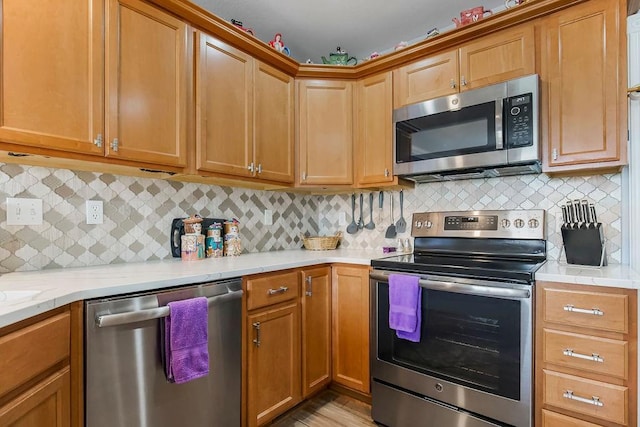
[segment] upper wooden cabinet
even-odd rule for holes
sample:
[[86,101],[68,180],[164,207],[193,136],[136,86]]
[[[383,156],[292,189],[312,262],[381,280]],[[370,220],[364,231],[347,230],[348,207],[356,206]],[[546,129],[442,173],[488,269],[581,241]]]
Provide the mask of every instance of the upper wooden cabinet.
[[353,82],[345,81],[319,80],[299,80],[298,85],[298,147],[299,148],[297,185],[348,185],[353,183]]
[[247,54],[206,34],[198,32],[196,58],[197,85],[196,94],[196,170],[241,177],[252,178],[288,183],[293,183],[293,89],[293,78],[253,59]]
[[103,155],[104,148],[93,143],[104,134],[103,72],[104,68],[103,23],[104,13],[103,0],[68,1],[62,2],[54,0],[3,0],[1,33],[2,43],[1,57],[0,116],[0,140],[21,145],[99,155]]
[[544,19],[541,24],[540,63],[542,122],[543,172],[554,172],[617,167],[626,164],[627,109],[626,90],[626,41],[624,27],[626,9],[622,0],[592,0],[554,14]]
[[363,187],[378,185],[392,184],[396,182],[393,175],[393,135],[392,116],[393,112],[392,95],[393,90],[392,83],[392,72],[387,72],[357,81],[356,87],[357,123],[355,164],[356,162],[356,185]]
[[0,138],[3,142],[38,148],[55,155],[58,150],[115,158],[148,164],[180,167],[186,165],[186,134],[187,66],[186,38],[187,28],[185,23],[139,0],[108,0],[106,16],[103,1],[91,0],[68,2],[7,0],[2,2],[2,73]]
[[107,70],[106,94],[108,105],[107,110],[106,155],[122,159],[174,166],[186,166],[187,58],[186,44],[187,36],[187,27],[185,23],[139,0],[110,0],[107,27]]
[[500,31],[465,44],[457,49],[434,55],[394,70],[394,108],[491,84],[512,79],[517,77],[535,73],[535,43],[533,25],[522,25]]

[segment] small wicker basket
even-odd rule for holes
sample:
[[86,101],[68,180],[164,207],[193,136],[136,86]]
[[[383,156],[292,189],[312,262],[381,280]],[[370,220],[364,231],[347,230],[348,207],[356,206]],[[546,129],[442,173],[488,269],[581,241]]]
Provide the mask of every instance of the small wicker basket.
[[301,236],[303,244],[305,249],[310,250],[332,250],[336,248],[342,236],[342,232],[337,232],[335,236],[311,236],[309,237]]

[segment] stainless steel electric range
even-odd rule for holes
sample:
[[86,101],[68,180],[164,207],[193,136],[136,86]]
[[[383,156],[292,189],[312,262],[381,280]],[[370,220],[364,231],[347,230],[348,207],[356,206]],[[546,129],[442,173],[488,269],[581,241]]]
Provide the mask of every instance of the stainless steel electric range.
[[[372,417],[376,422],[391,427],[429,426],[440,427],[532,426],[533,395],[533,303],[535,272],[546,261],[545,218],[543,210],[431,212],[413,214],[412,233],[414,240],[414,253],[373,260],[370,278],[371,306],[371,343]],[[389,274],[417,275],[422,292],[420,302],[420,342],[414,342],[399,338],[389,326]]]

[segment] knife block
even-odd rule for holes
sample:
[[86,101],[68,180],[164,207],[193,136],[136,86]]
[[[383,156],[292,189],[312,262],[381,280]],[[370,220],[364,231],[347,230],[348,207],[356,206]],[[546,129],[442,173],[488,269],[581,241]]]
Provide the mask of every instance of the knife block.
[[594,266],[606,266],[607,262],[601,223],[597,223],[594,228],[574,228],[562,226],[561,231],[566,259],[568,264],[574,264]]

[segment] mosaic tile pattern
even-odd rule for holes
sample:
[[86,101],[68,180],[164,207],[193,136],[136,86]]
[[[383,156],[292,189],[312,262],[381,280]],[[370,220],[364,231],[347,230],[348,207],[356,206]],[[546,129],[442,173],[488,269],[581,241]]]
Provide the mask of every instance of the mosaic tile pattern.
[[[603,222],[609,263],[619,263],[621,259],[621,211],[622,207],[621,174],[600,175],[584,177],[551,178],[545,174],[420,184],[413,189],[404,191],[404,216],[409,224],[412,212],[488,209],[546,209],[548,259],[557,259],[560,253],[562,239],[559,229],[562,220],[560,206],[570,199],[587,198],[595,204],[599,222]],[[330,235],[341,229],[345,232],[341,244],[344,248],[364,248],[375,249],[384,246],[396,246],[397,240],[384,239],[386,228],[391,224],[389,199],[392,193],[385,192],[382,224],[378,222],[377,191],[374,198],[374,212],[375,230],[361,230],[355,235],[346,234],[346,226],[337,226],[340,212],[347,212],[347,222],[351,222],[351,195],[329,196],[316,196],[319,212],[320,235]],[[399,194],[395,191],[395,221],[399,218]],[[365,193],[365,224],[369,218],[368,194]],[[403,238],[410,237],[410,225],[407,232],[397,237]],[[359,218],[359,207],[355,216]]]
[[[0,273],[64,267],[74,267],[170,258],[169,233],[172,219],[197,213],[205,217],[237,218],[240,222],[240,233],[244,252],[253,252],[301,248],[300,234],[318,229],[317,218],[318,207],[312,197],[285,193],[260,191],[84,172],[7,164],[0,164]],[[6,197],[42,198],[43,202],[43,224],[38,226],[7,226],[6,221]],[[85,219],[85,201],[92,199],[104,201],[104,225],[87,225]],[[265,226],[262,222],[264,209],[273,210],[273,225]]]
[[[194,213],[213,217],[236,218],[240,221],[243,251],[251,252],[301,248],[300,235],[304,233],[327,235],[343,230],[342,247],[372,249],[395,245],[397,240],[384,239],[385,228],[390,224],[389,201],[390,193],[385,191],[385,205],[380,222],[377,201],[378,192],[374,193],[374,212],[375,230],[361,230],[355,235],[345,234],[346,225],[338,226],[340,212],[347,213],[347,222],[351,220],[351,195],[310,196],[288,193],[262,191],[112,175],[0,163],[0,273],[64,267],[74,267],[170,258],[169,230],[172,219]],[[607,240],[607,251],[610,263],[621,262],[621,174],[584,177],[552,178],[542,174],[417,185],[415,189],[405,191],[405,217],[409,223],[412,212],[446,210],[541,208],[547,210],[548,256],[555,260],[558,256],[562,240],[559,231],[560,205],[568,199],[587,198],[594,202]],[[43,198],[44,222],[39,226],[7,226],[6,221],[6,197]],[[104,225],[85,225],[85,200],[95,199],[104,201]],[[264,209],[273,210],[273,225],[262,225]],[[369,219],[368,194],[365,194],[365,224]],[[398,196],[395,192],[395,221],[399,217]],[[399,237],[410,238],[410,226],[408,231]]]

